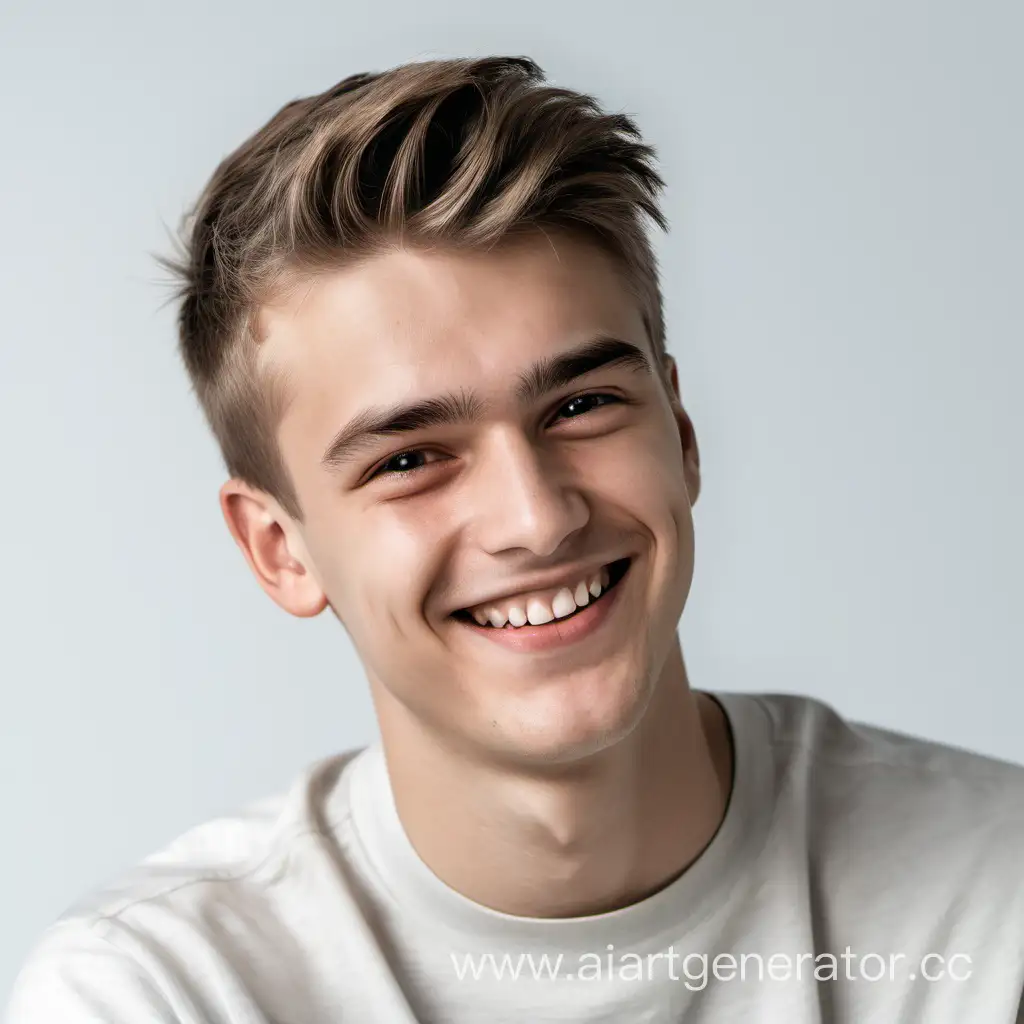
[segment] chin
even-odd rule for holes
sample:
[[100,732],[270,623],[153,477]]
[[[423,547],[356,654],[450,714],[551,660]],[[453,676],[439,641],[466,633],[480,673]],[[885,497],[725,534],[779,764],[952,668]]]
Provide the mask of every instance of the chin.
[[621,683],[610,688],[607,678],[598,682],[568,681],[560,685],[555,693],[536,694],[523,706],[512,708],[507,702],[491,716],[491,726],[484,734],[484,739],[492,749],[498,745],[519,761],[535,764],[566,764],[593,755],[618,743],[631,733],[645,713],[652,687],[627,681],[630,677],[623,676]]

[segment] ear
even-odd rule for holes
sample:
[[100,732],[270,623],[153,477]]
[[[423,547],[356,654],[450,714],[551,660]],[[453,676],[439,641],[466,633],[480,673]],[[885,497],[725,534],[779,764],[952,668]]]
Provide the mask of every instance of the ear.
[[240,480],[232,479],[224,484],[219,493],[221,510],[229,530],[261,588],[283,609],[298,617],[311,617],[319,614],[327,606],[327,598],[312,570],[312,563],[297,526],[267,495],[251,488]]
[[682,405],[676,361],[667,353],[663,358],[664,374],[670,387],[669,399],[679,434],[683,458],[684,474],[691,507],[695,504],[699,496],[701,483],[699,447],[692,421]]

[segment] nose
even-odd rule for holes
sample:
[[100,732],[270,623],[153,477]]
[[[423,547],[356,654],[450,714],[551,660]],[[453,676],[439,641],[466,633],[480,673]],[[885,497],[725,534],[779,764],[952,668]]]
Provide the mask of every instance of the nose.
[[539,451],[524,438],[513,435],[505,435],[495,441],[476,477],[473,493],[469,498],[475,511],[473,517],[478,543],[490,554],[497,554],[517,548],[527,550],[540,557],[552,555],[573,534],[586,525],[590,517],[590,509],[578,487],[566,478],[565,468],[559,465],[548,452]]

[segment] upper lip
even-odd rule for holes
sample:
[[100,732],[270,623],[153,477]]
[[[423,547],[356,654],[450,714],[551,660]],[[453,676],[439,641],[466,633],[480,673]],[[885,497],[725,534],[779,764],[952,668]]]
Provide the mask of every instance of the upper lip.
[[456,610],[463,611],[485,605],[498,603],[525,594],[542,590],[563,587],[572,587],[582,581],[595,575],[603,568],[627,556],[619,556],[578,567],[562,568],[533,576],[494,592],[459,605]]

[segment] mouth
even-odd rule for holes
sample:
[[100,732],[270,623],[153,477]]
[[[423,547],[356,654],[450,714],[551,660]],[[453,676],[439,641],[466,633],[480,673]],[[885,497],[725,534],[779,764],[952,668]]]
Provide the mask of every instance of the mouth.
[[467,608],[452,613],[452,618],[480,633],[489,634],[497,640],[496,634],[501,634],[503,639],[518,635],[524,639],[528,636],[541,636],[551,633],[562,635],[571,632],[567,625],[577,619],[584,619],[595,624],[604,617],[605,605],[610,605],[615,591],[627,574],[632,563],[631,556],[606,564],[600,572],[606,574],[607,584],[596,597],[590,596],[588,602],[578,606],[568,614],[557,615],[548,621],[537,624],[526,622],[517,626],[507,621],[501,625],[479,622]]

